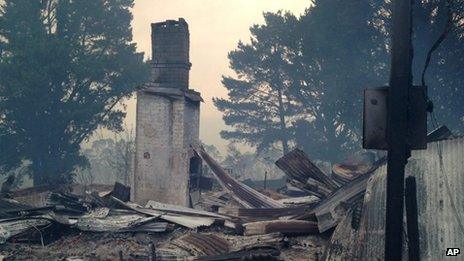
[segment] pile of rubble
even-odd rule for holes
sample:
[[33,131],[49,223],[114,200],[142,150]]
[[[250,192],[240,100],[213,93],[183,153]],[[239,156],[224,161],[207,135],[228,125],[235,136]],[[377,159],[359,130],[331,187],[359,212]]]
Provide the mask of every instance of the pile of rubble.
[[[137,255],[153,260],[240,260],[244,258],[264,257],[277,259],[285,256],[285,249],[294,247],[313,248],[314,252],[308,259],[316,259],[315,255],[321,255],[325,242],[324,238],[316,244],[300,244],[294,239],[301,239],[310,235],[319,235],[335,227],[349,209],[354,209],[362,199],[367,181],[376,168],[383,163],[384,158],[371,165],[359,165],[339,164],[334,166],[332,175],[327,175],[314,165],[302,151],[297,149],[278,160],[276,164],[288,177],[288,183],[310,195],[300,197],[293,197],[275,192],[271,193],[260,192],[246,185],[232,177],[225,171],[200,146],[194,150],[210,167],[223,191],[202,194],[199,202],[192,208],[162,203],[153,200],[142,206],[130,201],[130,188],[118,183],[109,191],[88,191],[79,195],[68,193],[48,193],[46,204],[37,208],[6,198],[0,199],[0,243],[27,243],[45,246],[70,234],[95,233],[116,235],[139,234],[172,234],[173,236],[159,244],[150,244],[145,253]],[[128,253],[120,253],[119,258],[123,260]]]

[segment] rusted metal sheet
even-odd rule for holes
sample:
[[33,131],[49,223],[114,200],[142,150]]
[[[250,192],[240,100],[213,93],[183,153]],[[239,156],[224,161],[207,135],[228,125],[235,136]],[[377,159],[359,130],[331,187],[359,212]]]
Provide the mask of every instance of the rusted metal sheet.
[[199,234],[193,233],[181,237],[173,241],[172,244],[185,250],[189,252],[195,256],[207,256],[225,254],[229,252],[230,246],[228,241],[216,235],[212,234]]
[[295,149],[281,158],[274,163],[286,174],[290,177],[304,184],[307,183],[308,179],[311,178],[324,184],[328,189],[333,190],[339,187],[337,183],[330,177],[322,172],[319,168],[310,161],[308,157],[303,151],[299,149]]
[[[464,214],[464,167],[464,138],[429,143],[426,151],[414,151],[406,167],[406,174],[415,176],[417,184],[418,213],[421,260],[443,260],[446,248],[453,246],[464,246],[464,230],[463,226]],[[359,234],[361,250],[359,257],[363,260],[372,260],[383,259],[384,240],[386,184],[386,167],[381,167],[370,181],[365,199],[365,207]],[[404,242],[404,251],[407,252],[407,244]],[[407,260],[407,255],[403,254],[404,259]]]
[[203,160],[205,162],[209,165],[212,170],[214,175],[223,189],[225,190],[239,203],[245,207],[250,208],[279,208],[284,207],[282,204],[271,198],[240,182],[232,177],[212,158],[205,152],[203,148],[199,147],[195,147],[194,149]]

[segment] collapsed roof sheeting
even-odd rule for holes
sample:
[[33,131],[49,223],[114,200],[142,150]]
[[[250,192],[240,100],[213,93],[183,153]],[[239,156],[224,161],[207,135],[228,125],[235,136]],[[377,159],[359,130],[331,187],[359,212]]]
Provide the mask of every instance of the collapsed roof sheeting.
[[197,256],[207,256],[225,254],[229,252],[230,248],[229,242],[220,237],[213,234],[209,234],[205,235],[192,233],[181,237],[173,241],[173,244]]
[[303,151],[299,149],[295,149],[278,160],[275,163],[282,171],[290,177],[302,183],[307,183],[308,179],[312,179],[322,183],[329,189],[332,190],[338,188],[339,186],[332,178],[325,174],[315,165],[309,160],[307,155]]
[[199,156],[209,165],[212,170],[214,175],[224,190],[228,191],[235,200],[242,205],[247,208],[280,208],[284,207],[284,205],[273,199],[240,182],[232,177],[211,157],[206,153],[203,148],[194,146],[194,149]]
[[[83,217],[79,219],[76,225],[79,229],[83,231],[102,232],[124,232],[131,229],[150,222],[155,220],[157,217],[147,217],[137,214],[128,214],[124,215],[114,215],[103,217]],[[166,222],[160,225],[160,231],[166,231]]]
[[51,220],[43,217],[29,217],[27,218],[22,218],[12,219],[0,220],[0,244],[5,243],[8,239],[12,237],[20,234],[32,229],[39,229],[49,225],[53,222]]
[[16,217],[20,215],[25,216],[23,215],[39,214],[47,211],[54,208],[52,207],[54,206],[38,207],[34,207],[19,203],[19,202],[10,199],[4,198],[0,198],[0,218],[7,218]]

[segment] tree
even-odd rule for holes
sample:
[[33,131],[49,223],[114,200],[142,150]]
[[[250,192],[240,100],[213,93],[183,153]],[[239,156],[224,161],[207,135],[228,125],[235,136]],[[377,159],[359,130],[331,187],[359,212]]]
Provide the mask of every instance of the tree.
[[263,153],[258,155],[254,153],[250,152],[242,152],[231,142],[227,147],[227,154],[221,164],[231,170],[234,177],[243,180],[247,179],[258,180],[263,180],[266,171],[268,179],[276,179],[282,177],[282,172],[276,167],[274,163],[281,155],[281,151],[270,149]]
[[417,1],[414,10],[414,25],[413,29],[414,39],[414,51],[413,78],[416,85],[424,85],[428,86],[428,95],[434,105],[434,117],[430,122],[435,123],[429,125],[436,125],[436,119],[441,124],[446,124],[451,130],[462,133],[464,130],[464,107],[462,106],[464,99],[464,1],[460,0],[430,0],[428,1]]
[[127,131],[122,134],[117,134],[112,138],[100,138],[92,142],[91,147],[83,150],[83,155],[88,159],[89,163],[88,165],[78,170],[76,177],[78,181],[87,184],[96,182],[103,184],[112,184],[117,181],[130,186],[130,178],[133,173],[133,163],[135,147],[134,137],[132,131]]
[[148,79],[148,67],[143,61],[143,55],[136,52],[136,46],[132,43],[131,22],[132,16],[129,9],[133,6],[133,0],[112,1],[108,0],[87,1],[55,0],[6,0],[0,9],[0,148],[0,165],[5,171],[19,166],[24,160],[30,160],[34,185],[67,183],[72,181],[72,174],[76,167],[85,165],[87,161],[79,151],[81,142],[85,140],[99,127],[105,127],[110,130],[120,131],[122,120],[125,115],[119,105],[123,99],[130,96],[136,86],[143,84]]
[[363,89],[369,87],[378,87],[386,84],[388,75],[387,68],[388,61],[387,50],[385,46],[385,33],[374,27],[376,10],[371,1],[334,0],[314,1],[314,3],[300,19],[299,30],[302,40],[302,61],[304,65],[307,84],[300,89],[296,89],[293,96],[302,104],[302,112],[312,116],[309,120],[301,120],[296,123],[296,140],[298,145],[316,159],[331,161],[341,160],[345,153],[361,149]]
[[289,144],[292,140],[293,128],[291,121],[296,105],[289,99],[289,90],[299,83],[294,75],[297,69],[292,61],[297,55],[294,46],[299,45],[297,40],[292,33],[297,25],[298,19],[289,13],[279,12],[275,14],[271,13],[264,13],[265,25],[255,25],[250,28],[251,35],[250,44],[239,42],[237,49],[229,53],[230,66],[236,73],[237,77],[224,76],[222,83],[228,91],[228,99],[217,98],[213,99],[215,106],[224,114],[223,118],[226,124],[232,126],[234,130],[220,132],[223,138],[233,141],[243,141],[256,147],[259,152],[264,151],[279,143],[284,153],[289,152]]
[[207,144],[202,142],[201,141],[201,145],[207,153],[209,155],[214,159],[219,162],[220,162],[223,160],[220,152],[216,146]]
[[[265,14],[265,25],[252,27],[252,42],[248,45],[240,43],[238,49],[230,53],[231,66],[238,74],[238,79],[227,77],[222,81],[229,91],[228,99],[216,100],[216,106],[225,113],[224,120],[235,130],[222,132],[223,137],[236,141],[245,141],[260,149],[269,147],[277,141],[289,141],[305,150],[312,158],[328,161],[338,161],[347,154],[361,149],[363,92],[364,88],[385,86],[388,82],[391,5],[389,0],[369,0],[365,1],[343,0],[316,0],[299,19],[287,14]],[[414,25],[414,80],[417,85],[422,84],[422,75],[427,59],[429,63],[424,79],[429,88],[429,97],[434,102],[436,118],[456,132],[464,132],[464,87],[464,43],[464,0],[423,0],[416,2],[413,13]],[[283,108],[273,101],[278,95],[269,96],[279,89],[283,91]],[[283,111],[283,120],[279,121],[278,111]],[[263,86],[267,87],[266,92],[261,92]],[[285,128],[279,127],[278,123],[282,123]]]
[[231,66],[238,75],[238,80],[226,76],[222,82],[229,91],[228,99],[216,99],[215,104],[219,110],[225,112],[224,119],[227,125],[233,126],[235,130],[222,132],[222,137],[236,141],[244,141],[258,147],[258,151],[268,148],[278,141],[282,143],[283,152],[288,153],[288,142],[293,143],[309,152],[313,157],[326,160],[334,160],[340,157],[341,151],[354,150],[360,139],[361,122],[362,90],[368,86],[385,85],[387,77],[381,74],[385,72],[387,57],[383,33],[376,30],[373,25],[374,13],[372,5],[366,1],[332,1],[318,1],[299,19],[288,13],[265,14],[265,24],[261,26],[256,25],[251,29],[252,37],[250,46],[239,42],[238,49],[230,53]]
[[[302,36],[302,53],[304,66],[309,84],[294,95],[295,99],[299,100],[308,114],[313,115],[313,120],[295,123],[296,143],[313,157],[332,161],[341,159],[342,154],[361,149],[362,92],[364,88],[382,86],[387,83],[389,56],[391,1],[385,0],[353,1],[329,0],[315,2],[300,19],[300,29]],[[414,54],[413,74],[415,84],[420,86],[428,53],[443,34],[442,42],[438,43],[436,51],[431,54],[429,68],[425,77],[429,90],[429,96],[435,105],[435,113],[440,122],[459,132],[464,130],[464,110],[462,106],[464,99],[464,60],[463,56],[464,46],[463,30],[464,26],[464,0],[424,0],[415,2],[413,14]],[[310,96],[316,94],[317,102]]]

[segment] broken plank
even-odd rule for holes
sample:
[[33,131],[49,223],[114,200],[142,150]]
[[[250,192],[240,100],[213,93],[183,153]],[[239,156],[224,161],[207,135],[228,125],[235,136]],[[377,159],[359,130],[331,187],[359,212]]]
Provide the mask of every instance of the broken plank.
[[304,212],[304,208],[299,207],[289,208],[256,208],[252,209],[242,208],[230,208],[224,207],[219,209],[219,213],[222,214],[241,218],[256,219],[256,220],[263,219],[269,219],[287,216],[295,215],[300,213],[300,214]]
[[278,232],[287,235],[317,234],[319,234],[317,223],[312,221],[298,220],[274,220],[270,221],[261,221],[248,223],[244,224],[245,230],[243,235],[259,235]]

